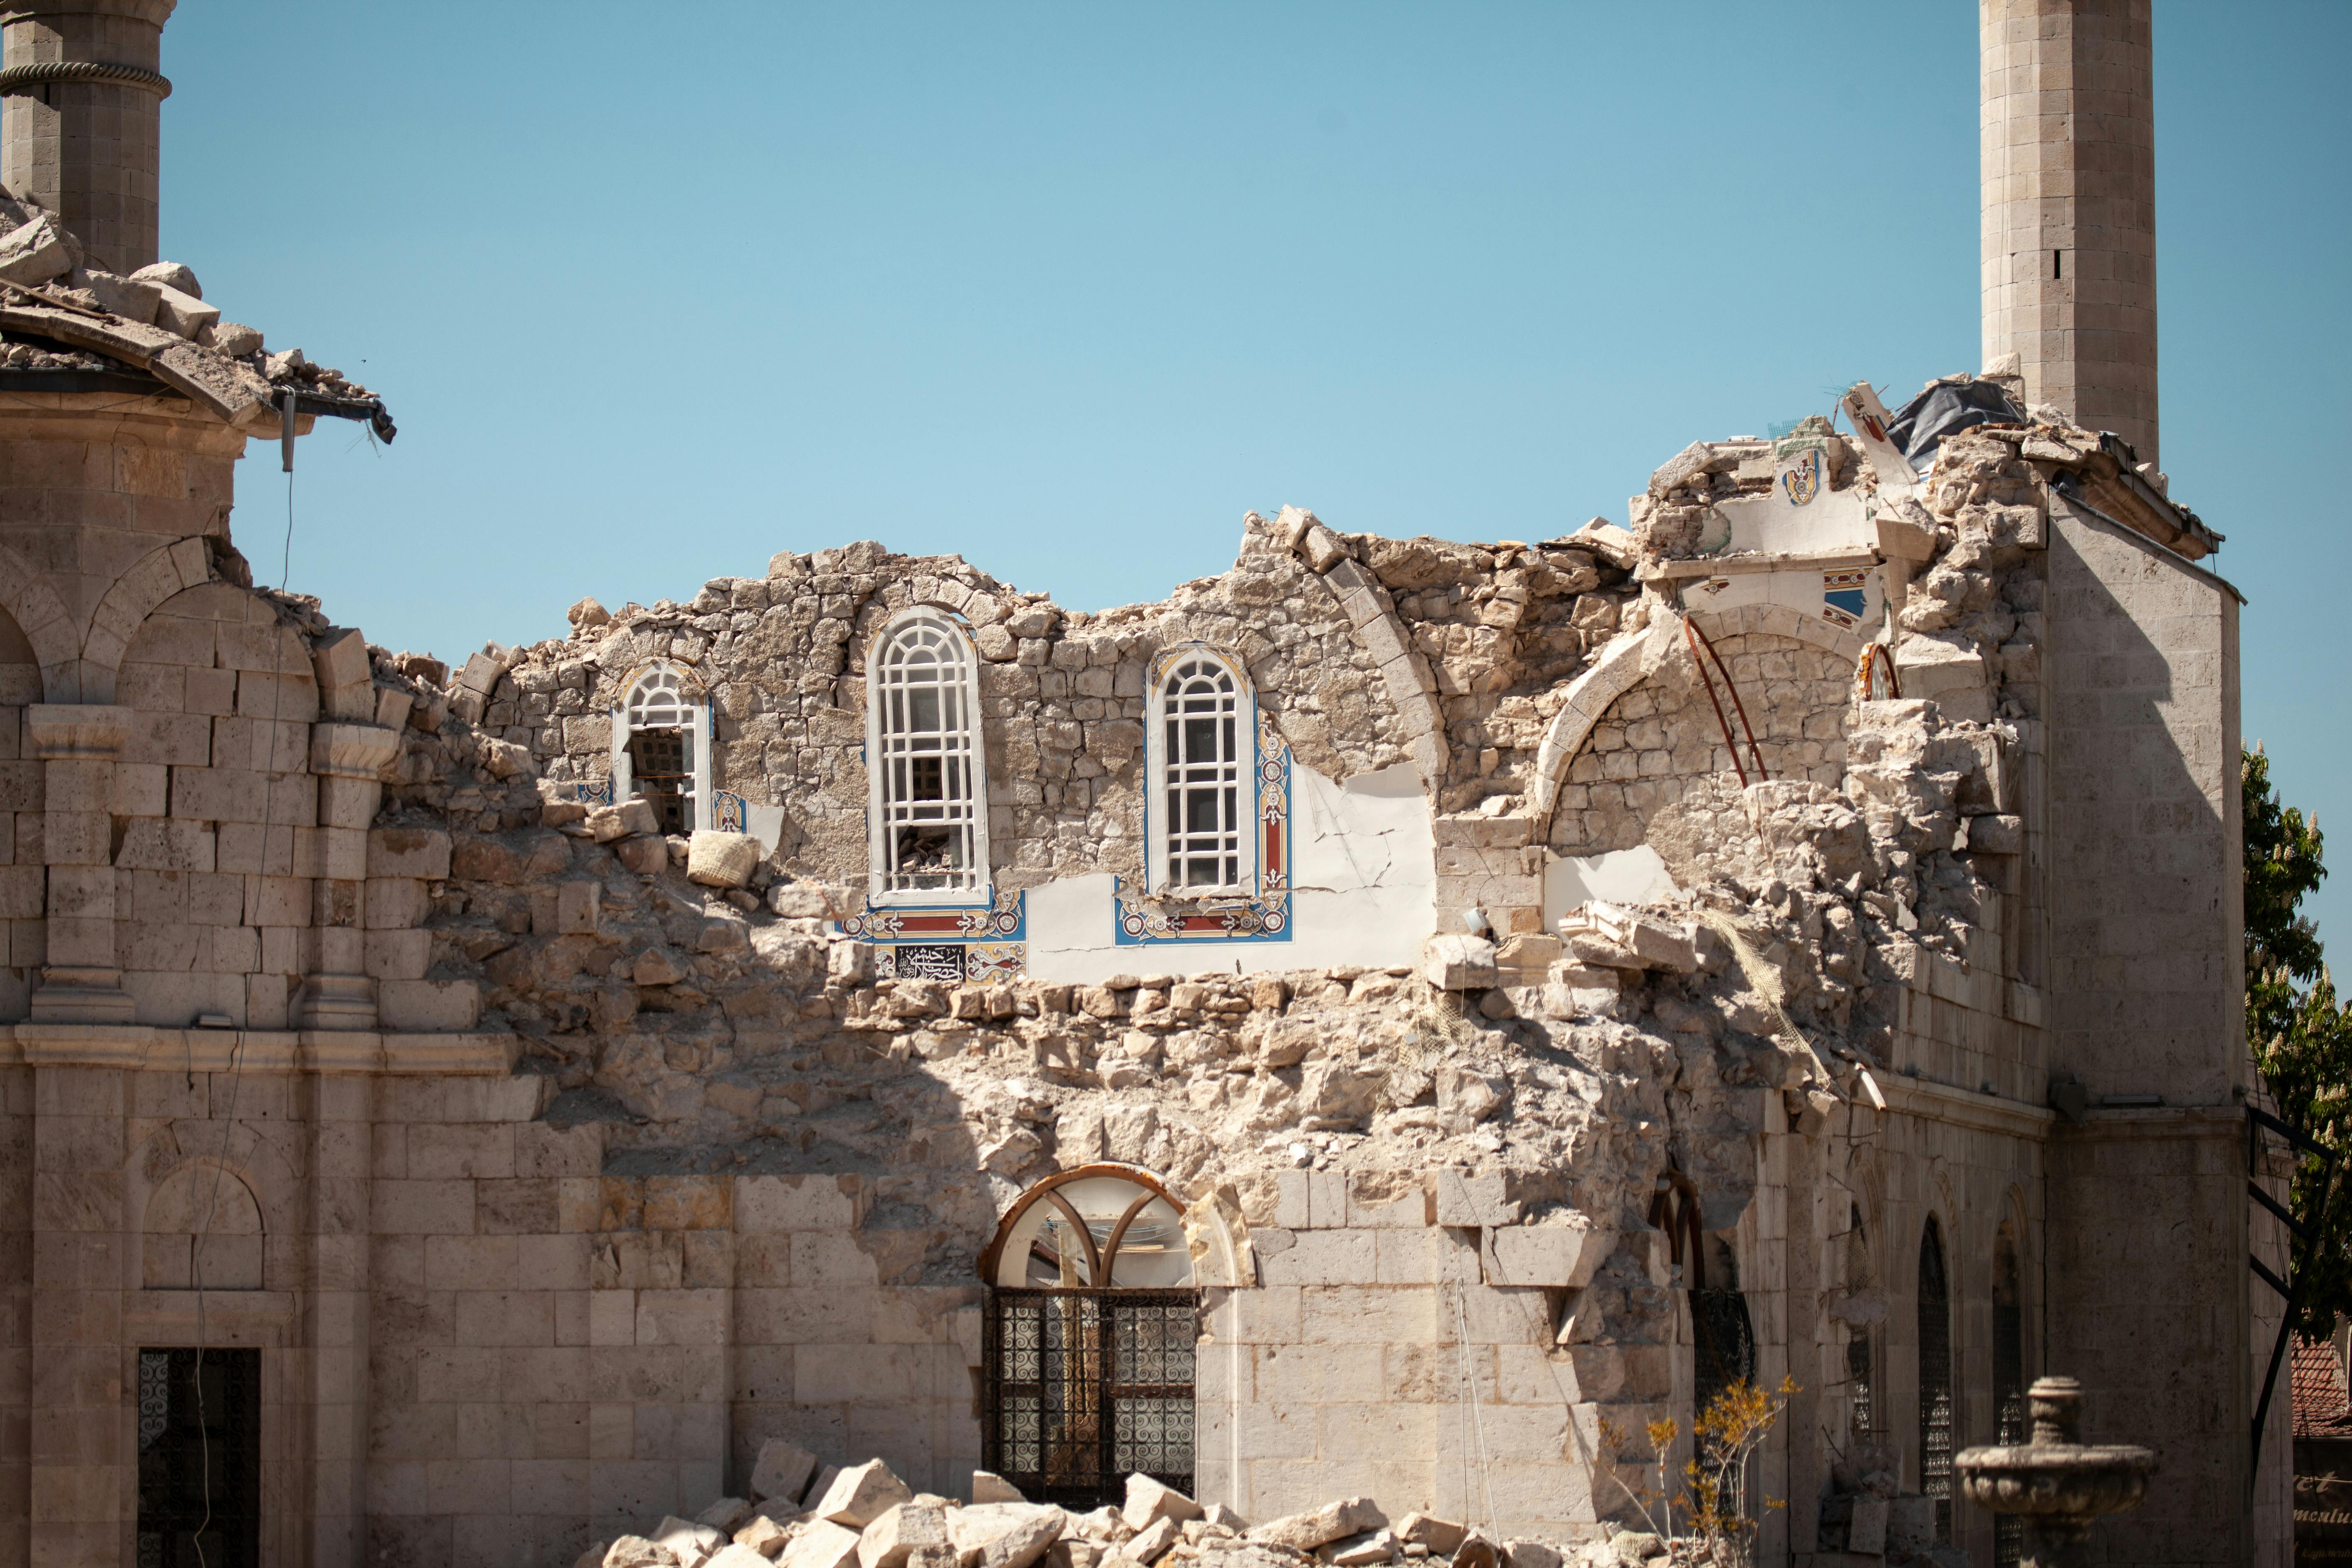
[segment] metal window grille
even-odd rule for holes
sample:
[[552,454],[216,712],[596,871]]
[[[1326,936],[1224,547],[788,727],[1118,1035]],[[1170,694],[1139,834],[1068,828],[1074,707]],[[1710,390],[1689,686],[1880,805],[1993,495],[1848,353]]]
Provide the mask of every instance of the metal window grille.
[[[2025,1444],[2030,1438],[2030,1424],[2025,1394],[2022,1312],[2016,1253],[2005,1244],[1997,1250],[1992,1321],[1992,1352],[1993,1388],[1997,1425],[1995,1441],[2001,1445]],[[2024,1519],[2021,1514],[1997,1514],[1994,1533],[1994,1568],[2019,1568],[2023,1557]]]
[[1921,1492],[1935,1500],[1937,1541],[1949,1542],[1952,1531],[1954,1418],[1948,1280],[1938,1229],[1931,1217],[1923,1235],[1919,1258],[1917,1307]]
[[[1857,1448],[1876,1436],[1874,1342],[1867,1330],[1853,1328],[1846,1349],[1850,1443]],[[1858,1205],[1850,1205],[1850,1226],[1844,1253],[1844,1279],[1849,1294],[1857,1294],[1871,1288],[1873,1278],[1867,1234]]]
[[1871,1441],[1875,1432],[1874,1346],[1869,1333],[1854,1331],[1847,1343],[1846,1361],[1849,1387],[1850,1443],[1858,1446]]
[[164,1348],[139,1352],[136,1557],[138,1568],[258,1568],[260,1531],[260,1373],[258,1350]]
[[1254,803],[1244,799],[1239,689],[1233,674],[1217,659],[1202,655],[1184,661],[1170,675],[1162,687],[1165,804],[1165,884],[1173,887],[1240,887],[1253,828]]
[[1185,1289],[999,1289],[989,1291],[983,1344],[983,1464],[1035,1500],[1087,1510],[1123,1500],[1126,1476],[1142,1473],[1189,1494],[1193,1485],[1194,1368],[1199,1292]]
[[981,814],[986,807],[980,784],[982,756],[971,695],[972,667],[969,648],[959,630],[942,620],[919,616],[894,629],[874,658],[871,671],[878,749],[870,764],[877,770],[879,807],[877,874],[883,893],[978,891],[985,882]]

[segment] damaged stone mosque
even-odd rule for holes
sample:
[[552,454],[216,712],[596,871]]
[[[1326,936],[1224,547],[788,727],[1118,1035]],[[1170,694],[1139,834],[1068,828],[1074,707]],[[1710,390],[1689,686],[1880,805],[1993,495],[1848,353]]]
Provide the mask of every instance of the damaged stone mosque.
[[321,416],[396,433],[383,399],[207,302],[193,267],[158,259],[162,0],[23,0],[0,19],[0,669],[1,1159],[0,1564],[371,1568],[1145,1568],[1668,1563],[1634,1501],[1652,1420],[1681,1425],[1733,1381],[1795,1387],[1756,1460],[1757,1563],[2019,1563],[2019,1536],[1955,1488],[1960,1449],[2023,1440],[2028,1384],[2078,1378],[2087,1438],[2158,1451],[2144,1502],[2099,1525],[2092,1560],[2154,1565],[2287,1562],[2286,1402],[2264,1397],[2284,1238],[2247,1189],[2284,1196],[2287,1163],[2247,1120],[2261,1092],[2242,1036],[2237,594],[2158,465],[2147,0],[1982,0],[1984,363],[1889,409],[1867,383],[1787,434],[1692,441],[1618,514],[1543,540],[1381,539],[1297,507],[1244,518],[1234,565],[1151,604],[1080,614],[966,563],[857,541],[775,553],[678,603],[574,605],[568,637],[444,661],[374,646],[314,599],[257,586],[230,526],[237,460],[288,462]]

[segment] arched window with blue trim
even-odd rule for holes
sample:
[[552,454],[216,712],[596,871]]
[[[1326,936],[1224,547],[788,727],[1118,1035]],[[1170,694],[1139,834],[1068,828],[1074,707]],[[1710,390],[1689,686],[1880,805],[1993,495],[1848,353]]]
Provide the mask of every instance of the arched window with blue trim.
[[1149,882],[1154,893],[1245,892],[1253,889],[1257,870],[1255,698],[1236,660],[1206,647],[1192,647],[1165,655],[1151,696],[1152,795],[1147,808],[1150,834]]
[[989,891],[988,805],[975,648],[963,628],[946,611],[918,605],[895,616],[877,640],[868,660],[869,901],[876,905],[985,901]]

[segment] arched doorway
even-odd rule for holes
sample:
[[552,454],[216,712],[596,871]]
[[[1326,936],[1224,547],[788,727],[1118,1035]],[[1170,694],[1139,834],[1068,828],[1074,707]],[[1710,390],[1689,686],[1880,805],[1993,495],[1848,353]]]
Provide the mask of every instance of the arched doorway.
[[983,1464],[1035,1500],[1087,1509],[1122,1500],[1126,1476],[1141,1472],[1189,1494],[1193,1485],[1194,1363],[1199,1301],[1179,1205],[1155,1177],[1135,1167],[1095,1164],[1038,1182],[1007,1212],[980,1265],[988,1290],[983,1348]]
[[[2021,1273],[2014,1233],[2006,1222],[1997,1234],[1993,1278],[1991,1362],[1997,1445],[2023,1444],[2029,1439],[2029,1424],[2025,1391]],[[2004,1513],[1995,1516],[1994,1568],[2016,1568],[2022,1559],[2023,1515]]]
[[[1696,1187],[1680,1171],[1669,1170],[1657,1180],[1649,1221],[1668,1233],[1671,1260],[1685,1291],[1691,1323],[1693,1364],[1692,1430],[1717,1398],[1738,1383],[1753,1382],[1756,1373],[1756,1346],[1751,1320],[1737,1276],[1735,1257],[1704,1232]],[[1717,1250],[1711,1270],[1708,1257],[1710,1245]]]
[[1921,1493],[1935,1500],[1937,1541],[1951,1541],[1953,1515],[1954,1404],[1951,1363],[1949,1292],[1945,1254],[1937,1220],[1930,1215],[1924,1226],[1919,1255],[1917,1289],[1917,1352]]

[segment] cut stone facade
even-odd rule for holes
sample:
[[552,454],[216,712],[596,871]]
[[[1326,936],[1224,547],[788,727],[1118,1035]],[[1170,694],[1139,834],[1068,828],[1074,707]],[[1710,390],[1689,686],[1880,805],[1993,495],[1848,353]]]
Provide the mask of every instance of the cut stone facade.
[[[1761,1458],[1764,1561],[1842,1563],[1865,1496],[1933,1532],[1944,1458],[2000,1434],[2011,1371],[2082,1376],[2091,1436],[2163,1448],[2164,1485],[2105,1538],[2138,1563],[2283,1563],[2289,1457],[2283,1400],[2252,1469],[2247,1427],[2276,1316],[2244,1259],[2284,1268],[2276,1226],[2250,1220],[2246,1180],[2283,1193],[2284,1163],[2247,1154],[2238,876],[2236,593],[2200,563],[2221,541],[2095,431],[2014,405],[2011,374],[1930,387],[1978,413],[1931,440],[1902,437],[1866,385],[1846,399],[1853,430],[1696,443],[1661,467],[1623,519],[1535,543],[1349,535],[1297,507],[1245,518],[1234,566],[1155,604],[1082,615],[947,556],[905,558],[871,541],[776,556],[678,605],[574,605],[569,637],[444,661],[373,646],[304,597],[257,588],[228,530],[234,461],[335,415],[391,426],[365,390],[95,266],[44,230],[0,326],[50,356],[0,412],[0,1244],[17,1266],[0,1276],[0,1563],[115,1564],[141,1556],[143,1352],[199,1345],[258,1351],[263,1563],[560,1565],[746,1490],[771,1438],[964,1502],[1005,1427],[992,1310],[1115,1235],[1005,1253],[1024,1203],[1102,1171],[1171,1205],[1156,1261],[1199,1300],[1181,1408],[1193,1496],[1255,1523],[1354,1497],[1478,1525],[1526,1568],[1632,1522],[1643,1432],[1734,1372],[1794,1391]],[[1956,1503],[1927,1561],[1991,1560],[1991,1520]],[[193,273],[162,263],[146,287],[200,303]],[[1188,710],[1172,685],[1206,668],[1213,701]],[[1171,1563],[1218,1553],[1166,1528]]]

